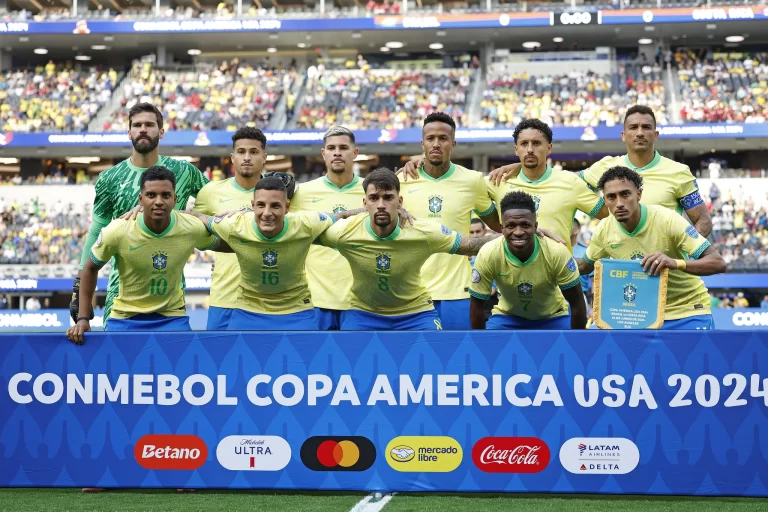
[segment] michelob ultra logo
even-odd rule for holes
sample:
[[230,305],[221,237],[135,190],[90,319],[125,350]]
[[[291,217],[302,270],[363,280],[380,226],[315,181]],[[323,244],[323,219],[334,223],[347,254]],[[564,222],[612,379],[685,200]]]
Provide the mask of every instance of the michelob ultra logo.
[[463,452],[459,443],[454,438],[443,436],[399,436],[389,442],[386,448],[386,461],[395,470],[403,472],[451,472],[458,468],[463,458]]

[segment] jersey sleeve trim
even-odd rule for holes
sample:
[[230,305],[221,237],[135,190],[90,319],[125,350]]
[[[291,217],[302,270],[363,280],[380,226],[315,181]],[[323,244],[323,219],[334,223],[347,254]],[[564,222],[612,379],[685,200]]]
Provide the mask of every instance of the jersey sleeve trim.
[[91,216],[93,222],[97,222],[101,224],[108,225],[111,221],[111,219],[107,219],[93,212]]
[[711,246],[710,242],[706,240],[702,244],[695,252],[691,254],[690,259],[699,259],[705,250]]
[[593,218],[597,215],[604,205],[604,199],[601,197],[598,202],[592,210],[588,214],[589,216]]
[[210,249],[216,245],[218,243],[219,239],[217,236],[214,236],[214,238],[212,242],[208,245],[202,248],[196,248],[201,251],[206,251]]
[[478,210],[472,210],[480,217],[484,217],[489,215],[495,211],[496,210],[496,206],[495,202],[492,202],[491,206],[486,210],[482,212],[476,211]]
[[578,172],[578,174],[579,178],[583,180],[591,191],[596,192],[599,190],[597,188],[592,186],[587,180],[585,174],[585,170],[583,170]]
[[454,243],[450,251],[449,250],[449,254],[455,254],[458,250],[461,244],[462,238],[462,236],[458,233],[456,233],[456,237],[454,241]]
[[701,204],[705,203],[704,202],[698,189],[690,194],[678,200],[679,205],[685,210],[689,210],[694,208]]
[[580,283],[580,278],[578,278],[564,285],[560,285],[559,287],[561,291],[564,291],[574,287],[578,284]]
[[103,267],[108,262],[104,262],[100,260],[96,257],[92,251],[90,251],[89,256],[92,262],[96,265],[100,267]]
[[479,293],[475,291],[470,288],[469,291],[470,296],[479,300],[485,301],[489,299],[490,298],[490,294],[487,295]]
[[594,265],[595,261],[590,259],[585,253],[582,259],[587,263],[591,265]]

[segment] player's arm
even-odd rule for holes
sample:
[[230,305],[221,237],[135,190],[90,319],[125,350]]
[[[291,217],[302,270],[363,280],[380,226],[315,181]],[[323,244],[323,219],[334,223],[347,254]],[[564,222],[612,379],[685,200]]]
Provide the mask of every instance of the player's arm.
[[486,328],[485,307],[485,303],[491,296],[493,292],[493,286],[494,272],[490,265],[488,250],[482,252],[476,257],[469,288],[470,300],[470,324],[472,329],[477,329],[481,330]]
[[490,182],[498,186],[502,182],[506,180],[511,179],[517,176],[520,172],[522,168],[522,164],[518,162],[504,166],[498,168],[494,170],[489,174],[489,178]]
[[706,276],[726,272],[726,263],[722,257],[698,231],[691,226],[679,215],[671,215],[668,227],[668,236],[683,254],[689,255],[687,260],[683,259],[676,260],[658,251],[644,257],[641,263],[645,271],[653,275],[658,275],[662,268],[681,271],[698,276]]
[[502,231],[496,203],[494,202],[489,189],[489,184],[481,174],[473,171],[474,187],[473,191],[474,199],[473,211],[484,223],[490,229],[498,233]]
[[75,325],[69,328],[66,333],[68,339],[78,345],[84,344],[84,333],[91,330],[89,321],[93,318],[93,310],[91,306],[96,287],[99,271],[101,267],[89,259],[81,270],[79,286],[80,303]]
[[461,237],[457,249],[452,253],[467,256],[476,255],[485,244],[497,238],[502,235],[494,233],[479,238],[465,237]]
[[561,289],[564,297],[569,304],[571,315],[571,329],[586,329],[587,313],[586,303],[580,282],[578,282],[573,286],[563,290]]
[[710,214],[701,196],[695,179],[686,166],[685,171],[682,172],[677,191],[678,199],[678,203],[693,223],[696,231],[706,238],[711,233],[712,227],[712,222]]
[[693,223],[697,231],[704,237],[708,237],[712,229],[712,222],[710,214],[705,204],[701,203],[696,206],[685,211],[688,216]]
[[483,330],[486,328],[485,307],[486,301],[475,297],[476,296],[470,296],[470,321],[471,329],[476,330]]

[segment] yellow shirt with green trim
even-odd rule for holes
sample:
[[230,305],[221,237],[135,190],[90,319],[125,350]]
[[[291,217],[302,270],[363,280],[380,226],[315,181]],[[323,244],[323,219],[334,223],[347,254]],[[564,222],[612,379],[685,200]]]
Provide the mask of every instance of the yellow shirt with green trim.
[[[479,216],[487,216],[496,209],[488,194],[484,179],[481,173],[451,163],[447,172],[440,178],[432,178],[421,167],[419,180],[404,181],[401,174],[401,195],[404,207],[409,213],[417,218],[437,222],[464,236],[468,236],[473,211]],[[435,254],[429,258],[423,268],[422,279],[433,300],[457,300],[469,298],[468,289],[471,277],[471,268],[468,258],[459,255]]]
[[[239,186],[234,177],[221,181],[208,183],[198,193],[193,211],[210,216],[214,216],[232,210],[238,210],[244,207],[250,207],[253,196],[253,189],[247,190]],[[216,253],[215,258],[215,267],[212,275],[209,300],[209,306],[224,308],[234,308],[234,300],[237,296],[240,282],[240,268],[235,254],[225,253]]]
[[[353,280],[352,273],[348,261],[337,251],[317,245],[310,246],[305,266],[307,279],[313,302],[315,307],[334,310],[347,310],[350,306],[350,292]],[[364,193],[362,186],[362,180],[357,176],[346,186],[339,188],[325,176],[300,184],[291,200],[290,208],[291,212],[311,211],[339,213],[363,207]]]
[[502,219],[500,206],[503,198],[512,191],[519,190],[530,194],[535,201],[536,215],[539,227],[548,229],[566,241],[567,247],[571,252],[570,237],[573,220],[576,210],[580,210],[591,217],[595,217],[605,203],[598,193],[590,189],[587,185],[577,174],[567,171],[554,170],[548,165],[546,171],[537,181],[531,181],[522,170],[515,178],[506,180],[497,186],[492,183],[490,179],[486,179],[488,194],[498,205],[499,218]]
[[316,238],[333,224],[335,219],[332,215],[316,212],[289,213],[285,216],[283,230],[270,239],[259,231],[252,212],[245,212],[223,219],[210,219],[209,230],[228,243],[235,253],[239,264],[240,276],[237,300],[233,307],[260,314],[284,315],[307,310],[313,307],[305,273],[305,262],[309,248]]
[[626,155],[615,157],[606,157],[597,162],[579,174],[586,183],[595,190],[600,179],[604,173],[612,167],[621,166],[630,168],[638,172],[643,177],[643,190],[641,202],[647,205],[659,205],[679,213],[685,210],[689,210],[703,203],[697,183],[688,166],[662,156],[655,151],[655,157],[649,164],[641,168],[634,166]]
[[[613,216],[601,220],[595,229],[583,260],[589,263],[605,258],[627,260],[641,260],[646,255],[659,251],[674,259],[698,259],[705,250],[710,247],[710,243],[679,215],[673,211],[662,206],[641,204],[641,219],[633,233],[627,232]],[[706,287],[700,277],[677,270],[670,270],[668,275],[666,320],[673,320],[710,313],[710,298]]]
[[503,237],[496,239],[482,247],[475,261],[470,289],[470,294],[477,299],[486,300],[490,297],[494,281],[501,297],[499,303],[493,308],[493,314],[501,314],[523,318],[529,320],[540,320],[567,315],[569,311],[568,303],[561,292],[580,284],[580,276],[575,262],[569,250],[561,244],[549,239],[536,236],[534,240],[535,245],[533,253],[525,262],[520,261],[509,249],[506,241]]
[[[372,229],[369,215],[364,213],[338,222],[318,238],[319,242],[328,247],[335,248],[349,261],[354,280],[351,291],[351,308],[385,316],[397,316],[417,313],[434,309],[433,302],[421,279],[421,269],[430,256],[437,253],[455,254],[461,243],[461,235],[437,223],[419,219],[402,229],[398,226],[387,238],[379,238]],[[330,267],[327,272],[334,272]]]
[[138,314],[158,313],[167,316],[186,316],[186,310],[182,282],[185,263],[195,249],[206,250],[214,246],[217,241],[208,231],[201,221],[190,215],[172,211],[170,224],[164,232],[159,234],[153,232],[146,226],[142,214],[134,221],[115,219],[102,230],[90,253],[91,260],[99,266],[104,266],[114,255],[120,277],[118,293],[111,312],[112,317],[126,319]]

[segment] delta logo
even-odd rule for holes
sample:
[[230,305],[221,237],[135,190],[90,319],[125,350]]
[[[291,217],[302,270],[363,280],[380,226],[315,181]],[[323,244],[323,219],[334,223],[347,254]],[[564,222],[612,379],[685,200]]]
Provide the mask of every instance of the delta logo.
[[639,463],[640,456],[638,447],[631,440],[624,438],[572,438],[565,442],[560,449],[559,456],[561,463],[566,470],[575,474],[627,474],[634,470]]
[[225,469],[233,471],[279,471],[287,466],[291,458],[291,448],[287,441],[281,437],[268,435],[260,436],[255,435],[251,436],[235,435],[223,438],[217,446],[216,455],[218,461]]
[[169,434],[150,434],[140,438],[134,447],[134,456],[139,465],[144,468],[150,470],[195,470],[200,468],[205,462],[208,456],[208,450],[206,444],[200,437],[193,435]]
[[463,449],[455,439],[445,436],[400,436],[391,440],[386,447],[386,461],[394,470],[402,472],[430,472],[434,473],[455,471],[461,463],[463,458]]
[[476,466],[483,471],[494,473],[537,473],[542,471],[548,466],[551,456],[548,445],[539,438],[531,437],[486,437],[479,440],[473,447],[472,454],[473,460]]
[[370,468],[376,460],[376,448],[370,440],[361,436],[313,436],[304,442],[300,450],[300,457],[306,467],[314,471],[364,471]]

